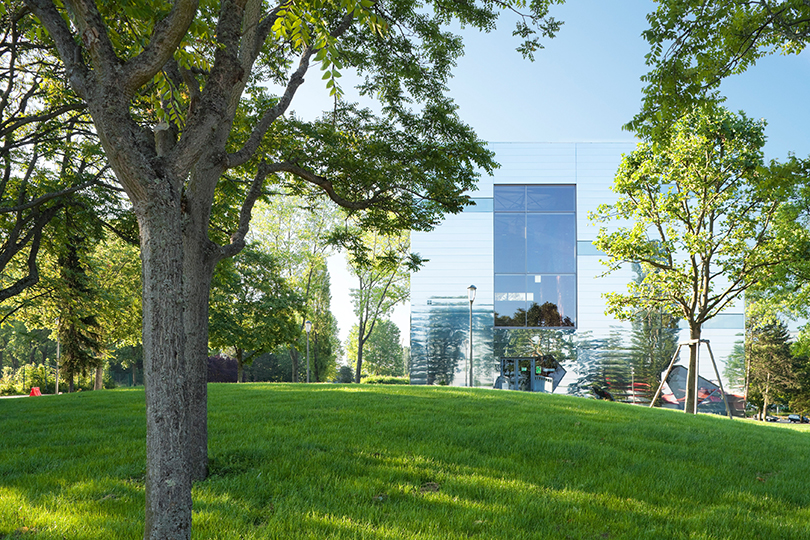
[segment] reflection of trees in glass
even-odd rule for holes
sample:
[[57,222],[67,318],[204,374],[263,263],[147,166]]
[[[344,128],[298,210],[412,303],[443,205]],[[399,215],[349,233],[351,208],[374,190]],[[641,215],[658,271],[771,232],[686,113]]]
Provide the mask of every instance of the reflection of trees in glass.
[[466,349],[469,330],[469,312],[454,306],[449,308],[432,310],[429,316],[429,320],[426,347],[428,364],[427,369],[427,384],[451,384],[456,370],[462,368],[466,359]]
[[629,332],[621,327],[613,327],[606,338],[594,338],[592,332],[581,332],[577,338],[577,366],[578,380],[569,386],[569,394],[588,396],[594,394],[594,385],[600,389],[609,391],[616,401],[649,402],[660,383],[661,372],[665,370],[676,349],[678,336],[677,319],[659,311],[651,310],[638,314]]
[[[412,328],[409,372],[412,384],[463,384],[467,358],[469,351],[469,305],[465,297],[464,304],[454,298],[449,305],[444,303],[434,304],[426,309],[413,309],[412,314]],[[473,312],[474,366],[474,386],[488,386],[493,382],[497,371],[492,352],[492,311],[488,309]],[[449,299],[432,299],[433,303],[444,302]]]
[[679,331],[678,324],[679,319],[659,309],[653,308],[640,310],[632,322],[632,328],[630,350],[634,381],[634,400],[641,400],[647,402],[651,400],[660,384],[662,373],[668,366],[677,348]]
[[[678,319],[660,307],[653,306],[639,309],[631,321],[629,344],[625,344],[626,331],[616,327],[612,328],[610,335],[605,339],[594,339],[590,332],[582,336],[579,343],[580,357],[580,378],[575,385],[569,385],[569,392],[581,395],[592,393],[594,384],[609,391],[617,401],[649,402],[660,384],[661,373],[666,369],[677,347],[678,337]],[[633,281],[638,284],[642,283],[648,272],[635,262],[632,267],[635,274]]]
[[541,305],[533,303],[527,314],[527,326],[534,327],[538,326],[551,327],[573,327],[574,324],[570,317],[564,317],[559,313],[558,306],[551,302],[546,302]]
[[734,343],[731,353],[728,356],[722,373],[729,383],[729,388],[733,388],[740,389],[744,391],[746,379],[746,366],[745,343],[743,340],[739,340]]
[[551,302],[546,302],[540,305],[534,301],[528,311],[522,308],[518,308],[512,316],[495,313],[495,326],[518,326],[539,327],[573,327],[574,323],[569,316],[561,316],[557,305]]
[[622,328],[613,327],[608,337],[604,338],[594,338],[592,332],[585,332],[579,335],[577,342],[577,368],[578,378],[575,383],[569,385],[569,394],[588,396],[594,396],[596,387],[598,391],[607,390],[618,401],[624,401],[632,395],[631,384],[633,377],[630,351],[625,344],[623,337],[624,332]]
[[494,347],[494,355],[499,359],[503,357],[531,357],[541,355],[551,355],[561,364],[576,360],[576,344],[573,332],[569,330],[501,329],[495,332]]

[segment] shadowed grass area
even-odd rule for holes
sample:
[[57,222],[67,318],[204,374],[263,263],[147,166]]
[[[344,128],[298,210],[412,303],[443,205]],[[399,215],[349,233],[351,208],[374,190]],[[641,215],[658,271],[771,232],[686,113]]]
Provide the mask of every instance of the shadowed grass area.
[[[810,436],[805,425],[792,429],[710,416],[700,416],[562,396],[437,387],[244,384],[209,386],[211,475],[194,487],[194,538],[227,539],[237,538],[446,539],[476,538],[667,539],[810,539]],[[145,429],[142,390],[120,390],[0,401],[0,538],[91,539],[137,538],[142,536]]]

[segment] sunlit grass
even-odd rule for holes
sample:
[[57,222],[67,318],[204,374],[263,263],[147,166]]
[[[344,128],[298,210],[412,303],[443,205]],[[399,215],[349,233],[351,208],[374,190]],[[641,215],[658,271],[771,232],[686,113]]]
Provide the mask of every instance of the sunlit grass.
[[[682,539],[810,538],[810,441],[806,426],[774,425],[679,413],[569,397],[457,388],[378,386],[223,384],[209,387],[211,477],[194,486],[194,539],[332,538],[405,539],[664,538]],[[120,390],[0,401],[0,538],[130,539],[142,536],[144,484],[145,432],[143,390]]]

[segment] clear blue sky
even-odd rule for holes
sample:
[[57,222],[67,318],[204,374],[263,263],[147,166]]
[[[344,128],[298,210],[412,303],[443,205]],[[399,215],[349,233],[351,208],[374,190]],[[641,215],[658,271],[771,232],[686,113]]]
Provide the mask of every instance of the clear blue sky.
[[[474,128],[483,140],[497,142],[551,142],[632,140],[633,135],[622,130],[622,125],[631,119],[640,107],[643,84],[639,79],[647,70],[644,57],[650,48],[640,35],[647,27],[645,16],[657,6],[650,0],[569,0],[568,4],[552,7],[552,14],[565,23],[555,39],[545,41],[545,49],[538,51],[534,62],[525,61],[515,49],[518,40],[510,35],[514,24],[504,19],[497,31],[487,34],[464,31],[466,55],[460,60],[450,87],[461,117]],[[732,77],[723,83],[720,91],[729,98],[725,106],[735,111],[744,110],[748,116],[768,120],[766,154],[769,159],[783,159],[790,150],[802,158],[810,155],[810,52],[797,56],[769,56],[744,74]],[[291,106],[304,118],[313,118],[330,104],[319,75],[312,73]],[[333,275],[333,311],[338,319],[342,338],[346,336],[354,321],[348,297],[348,287],[352,286],[338,271],[340,263],[329,267]],[[406,335],[408,322],[407,310],[399,310],[395,318]]]

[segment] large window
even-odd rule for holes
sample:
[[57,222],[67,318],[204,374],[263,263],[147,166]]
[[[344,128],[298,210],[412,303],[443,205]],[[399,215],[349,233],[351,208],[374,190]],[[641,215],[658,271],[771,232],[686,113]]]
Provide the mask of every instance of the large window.
[[494,214],[495,326],[532,327],[576,327],[576,194],[574,185],[495,185],[494,190]]

